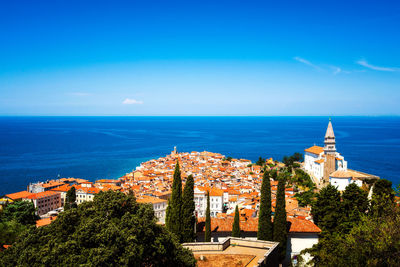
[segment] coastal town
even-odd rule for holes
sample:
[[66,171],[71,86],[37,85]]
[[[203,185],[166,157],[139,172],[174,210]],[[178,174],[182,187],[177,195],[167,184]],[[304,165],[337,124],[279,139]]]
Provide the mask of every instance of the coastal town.
[[[165,224],[168,201],[171,195],[175,166],[179,164],[184,187],[187,176],[192,175],[194,179],[194,194],[197,241],[202,241],[204,237],[204,222],[206,214],[207,196],[209,192],[212,236],[214,242],[218,242],[230,235],[236,207],[239,209],[242,236],[251,240],[257,240],[258,220],[262,179],[264,171],[278,172],[287,165],[272,158],[261,159],[255,163],[246,159],[237,159],[220,154],[206,151],[200,152],[178,152],[176,146],[173,151],[164,157],[153,159],[143,163],[131,172],[115,180],[103,179],[92,182],[84,179],[74,178],[63,178],[42,182],[30,183],[25,191],[7,194],[0,201],[3,206],[15,201],[24,200],[31,201],[41,219],[36,222],[37,228],[51,223],[64,208],[68,192],[73,186],[76,191],[76,204],[79,205],[87,201],[92,201],[99,192],[111,190],[123,192],[127,194],[133,193],[139,203],[146,203],[151,204],[159,224]],[[351,182],[363,187],[363,181],[379,179],[379,177],[347,169],[347,163],[341,155],[336,151],[334,134],[332,125],[329,121],[325,137],[325,147],[313,146],[305,149],[305,162],[295,162],[298,171],[307,175],[317,187],[308,190],[318,191],[319,186],[329,183],[343,191]],[[314,224],[310,205],[300,205],[298,197],[301,192],[306,190],[299,183],[287,183],[285,190],[285,203],[287,219],[290,223],[287,257],[293,258],[303,250],[309,248],[318,243],[318,235],[322,230]],[[271,178],[271,193],[272,215],[275,211],[278,181]]]

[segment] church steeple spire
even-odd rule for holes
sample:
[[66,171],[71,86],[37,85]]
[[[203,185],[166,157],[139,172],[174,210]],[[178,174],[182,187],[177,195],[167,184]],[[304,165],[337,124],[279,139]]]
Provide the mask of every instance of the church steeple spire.
[[324,145],[325,143],[324,150],[325,154],[335,154],[336,152],[335,141],[335,137],[331,121],[331,119],[329,119],[329,121],[328,126],[326,131]]

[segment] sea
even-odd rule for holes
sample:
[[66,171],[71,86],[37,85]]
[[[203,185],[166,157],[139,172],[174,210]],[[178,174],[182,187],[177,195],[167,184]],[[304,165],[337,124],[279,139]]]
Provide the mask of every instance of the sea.
[[[155,117],[118,117],[112,116],[96,117],[13,117],[5,116],[0,118],[0,195],[25,190],[29,183],[67,177],[83,178],[92,181],[99,179],[116,179],[133,170],[143,162],[170,154],[176,145],[178,152],[205,151],[217,152],[227,156],[255,161],[260,157],[281,160],[284,156],[299,152],[303,153],[305,148],[315,145],[323,145],[324,137],[329,117],[281,117],[213,116],[207,117],[195,116],[169,117],[165,116]],[[331,117],[336,139],[337,149],[348,162],[349,168],[372,174],[392,181],[394,185],[400,184],[400,117]]]

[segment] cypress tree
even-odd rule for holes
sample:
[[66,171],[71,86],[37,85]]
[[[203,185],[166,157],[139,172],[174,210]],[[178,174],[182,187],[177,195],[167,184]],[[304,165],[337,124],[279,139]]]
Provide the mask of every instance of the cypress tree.
[[181,174],[179,164],[179,162],[177,162],[174,173],[171,197],[169,203],[170,208],[167,211],[168,224],[167,229],[176,235],[181,242],[182,240],[182,187]]
[[271,193],[270,176],[268,171],[264,170],[261,189],[260,205],[259,210],[258,228],[257,237],[260,240],[272,240],[273,236],[273,227],[271,219],[271,215],[272,211],[271,206]]
[[285,204],[285,197],[286,173],[280,173],[279,177],[276,200],[276,206],[273,227],[273,237],[274,241],[279,242],[279,246],[281,259],[285,257],[286,252],[287,232],[287,220]]
[[195,234],[194,230],[195,224],[196,219],[194,214],[195,210],[194,195],[194,180],[192,175],[189,175],[186,182],[183,193],[182,206],[182,214],[183,226],[182,228],[183,242],[192,242],[195,238]]
[[210,199],[209,192],[207,192],[207,205],[206,212],[205,229],[205,236],[204,241],[207,242],[211,242],[211,225],[210,208]]
[[76,202],[76,190],[74,186],[73,186],[67,191],[66,198],[64,205],[64,210],[67,210],[71,208],[75,208],[77,207]]
[[241,232],[240,227],[240,222],[238,206],[236,204],[235,212],[234,221],[232,225],[232,236],[235,237],[240,237]]

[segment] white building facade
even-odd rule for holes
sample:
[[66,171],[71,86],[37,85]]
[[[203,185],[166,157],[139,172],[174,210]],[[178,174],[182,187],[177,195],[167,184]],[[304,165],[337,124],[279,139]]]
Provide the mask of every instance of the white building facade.
[[328,153],[333,154],[335,159],[334,168],[333,172],[337,170],[347,171],[347,161],[345,161],[343,156],[340,155],[340,153],[336,152],[335,142],[335,138],[331,122],[329,122],[325,137],[325,147],[317,146],[315,145],[309,148],[305,149],[304,160],[304,167],[305,171],[311,175],[319,181],[322,181],[325,171],[324,169],[326,165],[327,155]]

